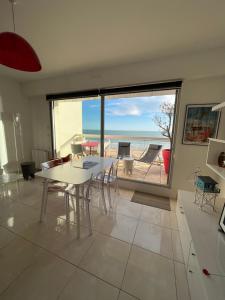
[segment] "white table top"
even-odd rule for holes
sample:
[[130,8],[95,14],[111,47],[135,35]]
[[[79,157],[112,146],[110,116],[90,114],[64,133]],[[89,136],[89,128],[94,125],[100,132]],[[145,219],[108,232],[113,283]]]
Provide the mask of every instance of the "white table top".
[[[88,156],[78,160],[74,160],[70,162],[61,165],[48,169],[35,173],[36,176],[45,178],[50,180],[54,180],[65,183],[76,185],[80,185],[86,182],[90,179],[92,174],[96,175],[105,170],[109,169],[112,164],[112,163],[116,162],[116,159],[112,158],[107,158],[92,156]],[[78,162],[82,163],[85,161],[92,161],[97,163],[98,164],[94,166],[89,169],[82,169],[81,167],[77,167],[75,166],[79,166]]]

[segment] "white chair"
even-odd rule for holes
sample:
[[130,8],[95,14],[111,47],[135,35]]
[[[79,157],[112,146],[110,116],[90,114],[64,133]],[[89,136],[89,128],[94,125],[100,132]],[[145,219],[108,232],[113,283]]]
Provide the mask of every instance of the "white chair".
[[105,170],[104,172],[100,172],[97,176],[93,177],[93,182],[92,186],[97,188],[101,195],[101,199],[102,201],[103,207],[105,214],[107,214],[107,210],[104,191],[104,186]]
[[110,168],[108,173],[106,175],[105,173],[104,183],[106,184],[107,192],[109,203],[110,208],[112,208],[111,190],[111,186],[114,185],[114,191],[117,192],[118,190],[118,179],[117,175],[118,171],[118,161],[117,159],[116,163],[112,163],[112,164]]
[[[48,192],[57,192],[61,191],[64,192],[64,189],[68,186],[66,185],[65,187],[65,184],[61,185],[58,184],[60,183],[54,180],[50,180],[48,183]],[[49,161],[41,163],[41,168],[42,170],[46,170],[57,166],[63,164],[63,163],[62,159],[54,159]]]
[[105,211],[106,212],[107,212],[106,208],[106,204],[104,192],[104,187],[106,186],[109,204],[109,207],[112,208],[111,190],[111,186],[114,185],[114,187],[115,193],[118,189],[118,179],[117,175],[118,167],[118,160],[116,163],[112,163],[112,164],[108,172],[105,172],[98,175],[95,179],[95,181],[99,182],[99,188],[101,191],[102,199]]
[[[81,208],[85,208],[87,214],[87,218],[89,230],[89,234],[91,235],[92,234],[92,230],[91,221],[89,203],[90,205],[90,190],[92,182],[92,175],[86,186],[86,192],[85,189],[85,185],[81,190],[81,194],[79,195],[79,199],[76,198],[76,191],[75,187],[70,187],[66,188],[64,194],[65,198],[66,214],[66,221],[69,222],[70,220],[70,200],[72,201],[72,205],[74,210],[75,210],[75,206],[73,200],[78,201],[82,200],[81,207]],[[76,212],[77,219],[78,218],[80,217],[80,214]],[[77,224],[80,223],[80,219],[77,223]]]

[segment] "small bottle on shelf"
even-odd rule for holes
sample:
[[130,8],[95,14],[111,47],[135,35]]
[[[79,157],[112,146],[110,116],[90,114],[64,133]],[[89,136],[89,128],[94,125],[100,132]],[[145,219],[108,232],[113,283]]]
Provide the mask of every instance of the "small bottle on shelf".
[[218,163],[219,167],[225,167],[225,152],[221,152],[218,158]]

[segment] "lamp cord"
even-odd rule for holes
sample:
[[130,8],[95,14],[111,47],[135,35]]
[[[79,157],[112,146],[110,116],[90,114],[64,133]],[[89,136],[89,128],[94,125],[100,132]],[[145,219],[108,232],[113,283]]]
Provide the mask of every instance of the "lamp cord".
[[11,2],[11,7],[13,19],[13,24],[14,32],[15,34],[15,19],[14,10],[14,6],[15,2],[13,0],[9,1]]

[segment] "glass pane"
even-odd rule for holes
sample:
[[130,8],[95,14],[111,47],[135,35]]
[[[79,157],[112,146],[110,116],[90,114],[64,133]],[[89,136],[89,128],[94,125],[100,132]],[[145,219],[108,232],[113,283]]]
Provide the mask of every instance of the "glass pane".
[[160,184],[167,184],[168,180],[169,167],[168,162],[170,159],[173,124],[174,110],[176,95],[176,90],[166,91],[107,96],[105,99],[105,144],[109,143],[106,152],[106,156],[116,157],[120,158],[118,173],[120,177]]
[[[75,158],[81,155],[99,155],[100,151],[100,98],[81,99],[61,100],[54,102],[53,115],[54,141],[54,146],[57,157],[62,157],[68,155],[69,153],[73,153]],[[77,146],[72,145],[81,145],[81,147]],[[78,150],[82,148],[82,150]]]
[[14,174],[20,172],[20,164],[23,160],[24,162],[23,140],[21,124],[21,115],[18,113],[10,113],[2,112],[0,115],[0,138],[1,142],[0,149],[0,172],[6,174]]

